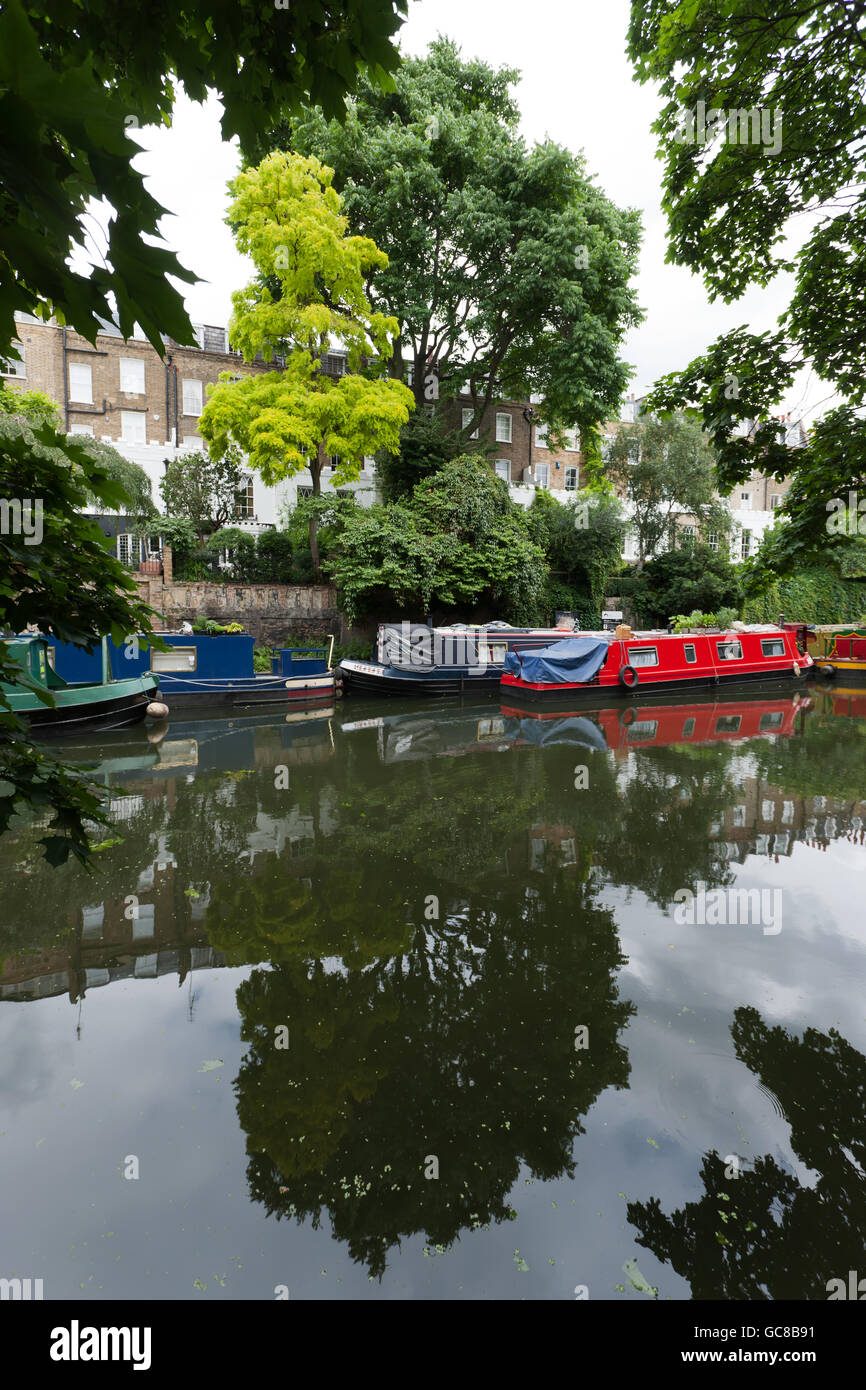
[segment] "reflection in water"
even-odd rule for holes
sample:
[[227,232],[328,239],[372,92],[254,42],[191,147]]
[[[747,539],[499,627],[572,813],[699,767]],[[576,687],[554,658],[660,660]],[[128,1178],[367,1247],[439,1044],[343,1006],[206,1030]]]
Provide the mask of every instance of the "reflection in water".
[[[192,973],[238,967],[237,1010],[245,1051],[234,1079],[237,1116],[246,1138],[250,1211],[324,1227],[371,1276],[382,1276],[415,1234],[448,1251],[462,1233],[490,1231],[517,1213],[519,1182],[573,1183],[573,1206],[601,1135],[587,1118],[602,1099],[623,1091],[641,1117],[656,1101],[637,1095],[627,1039],[668,987],[638,1006],[632,994],[675,977],[669,912],[678,889],[729,885],[745,874],[793,875],[795,850],[825,869],[830,851],[866,861],[862,776],[865,720],[823,698],[668,703],[535,717],[495,704],[428,709],[356,702],[303,719],[267,715],[173,723],[156,732],[124,731],[74,749],[112,790],[115,821],[91,877],[76,865],[50,871],[37,856],[38,827],[21,827],[1,842],[0,1002],[28,1002],[63,994],[76,1003],[103,986],[173,974],[188,984],[187,1016],[197,1022]],[[725,1157],[704,1144],[687,1155],[692,1173],[702,1148],[705,1195],[666,1218],[657,1198],[629,1201],[628,1218],[641,1244],[688,1282],[695,1297],[821,1297],[825,1279],[844,1275],[863,1243],[863,1057],[838,1033],[767,1026],[749,994],[735,1003],[734,1051],[781,1106],[795,1154],[818,1179],[797,1178],[769,1154],[745,1164],[738,1182],[724,1177]],[[621,946],[627,911],[638,910],[651,955],[635,975]],[[695,998],[715,984],[718,965],[706,954],[692,966]],[[622,1268],[622,1210],[608,1228],[611,1257]],[[762,971],[786,959],[762,950]],[[166,1092],[185,1082],[166,1074]],[[147,1012],[146,992],[130,1005]]]
[[734,1178],[729,1157],[706,1152],[700,1172],[705,1190],[703,1197],[666,1217],[657,1198],[628,1204],[628,1219],[637,1227],[639,1241],[690,1281],[695,1299],[826,1299],[830,1280],[848,1280],[848,1270],[862,1268],[866,1231],[866,1058],[834,1030],[824,1033],[810,1028],[798,1039],[781,1027],[768,1027],[754,1007],[737,1009],[732,1034],[737,1055],[775,1096],[790,1127],[792,1148],[810,1174],[798,1179],[769,1153],[749,1161]]

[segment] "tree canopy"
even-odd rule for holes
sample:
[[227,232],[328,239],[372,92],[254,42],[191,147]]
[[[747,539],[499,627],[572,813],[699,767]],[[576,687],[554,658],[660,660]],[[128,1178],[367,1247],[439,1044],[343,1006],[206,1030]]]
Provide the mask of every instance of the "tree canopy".
[[635,270],[640,232],[638,212],[616,208],[586,173],[584,158],[548,141],[529,149],[516,132],[518,112],[511,90],[518,72],[462,58],[454,42],[440,37],[423,58],[405,58],[388,94],[363,79],[343,125],[328,120],[326,111],[312,110],[276,126],[261,148],[293,148],[317,157],[335,170],[334,183],[352,226],[374,239],[390,260],[371,290],[371,301],[399,321],[398,348],[390,370],[400,377],[411,362],[416,403],[469,390],[476,403],[476,416],[463,432],[466,439],[493,399],[540,397],[540,417],[588,429],[615,409],[628,380],[628,368],[618,355],[624,332],[641,318],[629,281]]
[[[370,276],[387,265],[387,258],[368,237],[350,235],[339,197],[332,187],[332,171],[314,159],[291,154],[271,154],[255,169],[243,171],[231,185],[234,198],[228,215],[240,249],[252,258],[259,278],[233,295],[234,310],[229,327],[231,340],[249,362],[260,352],[268,362],[279,349],[288,353],[284,369],[232,379],[226,374],[211,394],[200,420],[200,431],[219,455],[236,443],[268,484],[309,468],[315,495],[321,490],[322,453],[338,459],[332,481],[337,484],[358,479],[366,455],[380,449],[397,451],[400,431],[415,403],[409,390],[398,381],[360,373],[368,359],[388,359],[397,321],[373,309],[366,288]],[[322,371],[320,360],[335,337],[347,348],[349,371],[335,380]],[[319,569],[316,536],[317,515],[312,512],[309,535],[314,568]]]
[[160,482],[160,490],[168,515],[192,522],[200,545],[210,533],[224,526],[237,515],[238,499],[246,474],[237,447],[229,446],[222,452],[184,454],[166,463],[164,475]]
[[[755,334],[742,327],[727,333],[683,371],[663,378],[649,400],[665,410],[696,402],[715,447],[723,490],[746,479],[753,468],[795,481],[780,513],[791,521],[773,547],[773,562],[790,570],[845,543],[826,528],[829,504],[866,485],[866,327],[862,313],[866,268],[862,251],[866,214],[863,8],[840,0],[805,0],[793,7],[736,0],[721,7],[682,0],[633,0],[628,47],[640,80],[659,82],[665,103],[655,126],[665,170],[663,205],[669,222],[669,259],[702,274],[710,296],[732,303],[752,284],[767,285],[781,270],[794,273],[794,289],[777,332]],[[846,400],[817,426],[805,449],[792,447],[771,416],[806,362]],[[684,138],[683,113],[696,113],[699,100],[722,117],[706,140]],[[786,234],[807,214],[811,230],[800,250],[791,255]],[[743,421],[757,422],[758,429],[745,434],[737,430]],[[737,140],[731,138],[732,117],[736,120]]]
[[612,441],[606,465],[607,473],[631,504],[631,524],[636,535],[639,565],[671,538],[677,516],[693,517],[701,528],[724,536],[730,529],[730,514],[717,498],[714,455],[698,423],[683,413],[659,418],[647,414],[633,424],[623,426]]
[[[91,441],[66,438],[44,419],[44,402],[35,400],[33,423],[23,416],[0,412],[0,498],[39,510],[38,535],[13,526],[0,528],[0,633],[16,633],[33,624],[64,641],[93,646],[97,634],[109,633],[120,643],[131,633],[151,634],[151,610],[139,601],[135,583],[105,547],[104,537],[93,519],[81,513],[94,499],[108,510],[124,511],[129,498],[106,461],[95,456]],[[52,863],[61,863],[72,853],[84,862],[90,853],[85,820],[106,822],[98,794],[83,775],[27,741],[25,722],[12,714],[1,684],[28,684],[5,642],[0,642],[0,835],[16,814],[54,812],[44,846]]]
[[[215,89],[223,105],[222,134],[249,148],[278,115],[313,100],[336,118],[363,71],[373,83],[388,85],[399,58],[391,40],[407,11],[406,0],[292,0],[292,5],[267,7],[241,0],[192,0],[181,9],[163,0],[147,5],[147,42],[139,42],[140,8],[98,0],[82,5],[51,0],[3,0],[0,27],[0,353],[15,340],[14,311],[53,313],[93,341],[102,318],[116,318],[124,337],[138,324],[161,355],[163,332],[187,344],[194,338],[181,293],[167,277],[192,284],[196,278],[159,239],[159,221],[164,211],[145,189],[143,177],[131,164],[139,148],[129,136],[145,124],[170,124],[178,83],[197,102]],[[105,261],[86,272],[69,269],[69,251],[88,252],[86,215],[90,199],[106,198],[114,209]]]
[[375,605],[396,610],[393,615],[422,616],[434,605],[444,609],[486,603],[496,607],[496,616],[519,622],[536,620],[548,571],[543,549],[532,539],[522,509],[511,500],[506,486],[477,455],[454,459],[416,486],[410,500],[349,511],[325,564],[351,620]]

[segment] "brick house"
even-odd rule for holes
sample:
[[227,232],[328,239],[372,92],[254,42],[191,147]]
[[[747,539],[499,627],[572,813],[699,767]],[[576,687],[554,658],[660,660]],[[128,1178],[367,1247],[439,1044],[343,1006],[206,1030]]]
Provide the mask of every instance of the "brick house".
[[[87,435],[110,442],[123,456],[142,467],[150,480],[153,502],[161,509],[159,485],[167,461],[204,449],[198,423],[210,385],[216,385],[223,371],[238,375],[274,369],[260,358],[248,365],[230,348],[226,328],[195,324],[198,345],[186,348],[164,337],[165,355],[163,360],[143,335],[124,340],[116,326],[105,321],[94,345],[73,330],[18,313],[18,348],[22,361],[0,361],[0,374],[13,389],[44,391],[59,406],[68,434]],[[280,510],[313,490],[308,471],[268,488],[251,469],[244,489],[239,495],[236,523],[254,534],[278,523]],[[367,506],[374,500],[373,460],[367,458],[359,482],[341,487]],[[101,517],[104,533],[117,536],[119,558],[128,558],[133,538],[122,532],[122,518]],[[322,358],[322,370],[335,377],[346,372],[346,352],[334,351]],[[323,459],[326,467],[322,482],[325,490],[330,485],[328,460]]]

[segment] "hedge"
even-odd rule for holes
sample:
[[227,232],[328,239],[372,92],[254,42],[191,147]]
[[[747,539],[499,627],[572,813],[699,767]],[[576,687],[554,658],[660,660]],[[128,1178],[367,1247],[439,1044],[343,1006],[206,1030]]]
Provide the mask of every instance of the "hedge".
[[749,622],[776,622],[782,613],[786,620],[825,624],[862,621],[866,615],[866,580],[843,580],[833,570],[826,568],[805,570],[798,575],[776,581],[760,596],[746,600],[743,609],[743,620]]

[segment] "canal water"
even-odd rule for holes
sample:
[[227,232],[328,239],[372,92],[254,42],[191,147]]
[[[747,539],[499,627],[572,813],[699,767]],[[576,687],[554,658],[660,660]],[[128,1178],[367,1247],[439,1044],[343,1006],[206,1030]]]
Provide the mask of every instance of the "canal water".
[[0,841],[0,1168],[3,1198],[0,1277],[42,1278],[45,1299],[827,1299],[827,1282],[866,1268],[866,697],[808,689],[807,695],[558,713],[545,719],[503,705],[343,700],[333,710],[179,720],[64,746],[110,788],[116,827],[103,835],[95,872],[45,866],[33,827],[19,827]]

